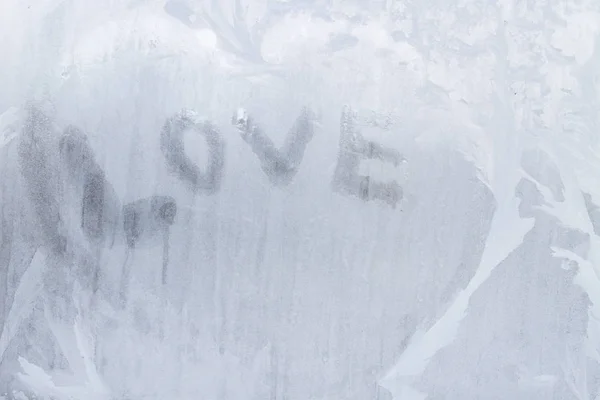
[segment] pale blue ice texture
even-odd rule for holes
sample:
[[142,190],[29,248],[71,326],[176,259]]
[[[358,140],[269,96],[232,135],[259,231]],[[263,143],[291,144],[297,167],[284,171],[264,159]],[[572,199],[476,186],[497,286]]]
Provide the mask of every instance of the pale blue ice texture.
[[0,399],[353,400],[599,400],[600,394],[600,2],[568,0],[550,5],[543,1],[351,0],[2,0],[0,14]]

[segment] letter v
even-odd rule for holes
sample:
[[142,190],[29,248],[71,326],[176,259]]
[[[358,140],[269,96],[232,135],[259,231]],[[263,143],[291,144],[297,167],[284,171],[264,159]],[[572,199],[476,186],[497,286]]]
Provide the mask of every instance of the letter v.
[[288,133],[283,146],[280,150],[276,149],[272,141],[254,121],[244,109],[239,109],[232,122],[237,128],[243,140],[249,144],[254,153],[258,156],[263,170],[272,184],[280,186],[288,185],[297,173],[305,151],[314,134],[315,126],[315,116],[308,108],[304,108]]

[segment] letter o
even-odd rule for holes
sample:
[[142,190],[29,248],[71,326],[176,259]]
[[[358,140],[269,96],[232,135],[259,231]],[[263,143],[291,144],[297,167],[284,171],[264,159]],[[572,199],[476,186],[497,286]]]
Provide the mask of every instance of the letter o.
[[[183,110],[167,120],[164,125],[161,132],[161,150],[170,169],[180,178],[189,184],[194,192],[198,191],[208,194],[216,194],[220,188],[224,165],[224,142],[217,128],[207,121],[198,121],[196,115],[193,111]],[[209,152],[209,159],[207,168],[204,173],[185,153],[185,147],[183,141],[184,132],[190,129],[205,136]]]

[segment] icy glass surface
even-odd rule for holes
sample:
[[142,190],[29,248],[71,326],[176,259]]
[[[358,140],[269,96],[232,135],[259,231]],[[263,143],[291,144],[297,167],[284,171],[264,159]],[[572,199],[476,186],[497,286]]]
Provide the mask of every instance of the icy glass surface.
[[0,11],[0,399],[109,400],[600,400],[600,1],[589,0],[1,0]]

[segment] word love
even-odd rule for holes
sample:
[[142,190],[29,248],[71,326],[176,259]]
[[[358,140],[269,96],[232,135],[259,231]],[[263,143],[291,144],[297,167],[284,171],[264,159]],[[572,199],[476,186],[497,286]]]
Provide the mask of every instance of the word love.
[[[114,242],[116,225],[125,213],[124,227],[129,247],[134,246],[143,235],[138,221],[152,215],[156,222],[149,230],[157,226],[170,225],[176,212],[175,201],[168,196],[159,196],[151,201],[152,207],[136,202],[138,208],[122,207],[113,187],[99,164],[84,132],[73,126],[66,127],[60,136],[58,154],[53,158],[54,146],[47,142],[55,128],[48,117],[40,110],[32,107],[24,125],[24,135],[19,147],[21,171],[26,178],[32,198],[41,199],[34,204],[42,221],[42,230],[48,230],[46,238],[64,218],[60,213],[60,195],[52,187],[54,171],[60,169],[61,181],[66,181],[81,201],[81,225],[88,240],[97,244]],[[212,196],[220,190],[225,162],[224,142],[219,129],[210,122],[198,120],[194,112],[185,110],[166,120],[160,133],[160,149],[170,170],[194,192]],[[380,182],[358,172],[362,161],[376,159],[398,165],[405,160],[399,152],[364,138],[357,127],[357,115],[348,106],[341,113],[338,158],[331,184],[332,189],[341,194],[356,197],[364,201],[379,200],[393,207],[403,198],[403,190],[397,182]],[[246,111],[241,108],[234,116],[232,122],[243,139],[258,158],[262,169],[271,183],[277,186],[289,185],[297,173],[307,148],[314,135],[316,120],[311,110],[304,108],[288,132],[282,147],[277,149],[270,138]],[[188,130],[203,135],[208,147],[208,165],[203,170],[187,156],[184,144],[184,135]],[[53,165],[54,158],[60,160],[60,165]],[[61,247],[59,239],[53,246]]]
[[[44,244],[56,253],[65,254],[70,241],[67,227],[76,221],[88,243],[97,249],[108,245],[112,247],[119,232],[123,232],[127,248],[132,250],[158,238],[164,240],[162,281],[166,284],[169,259],[169,232],[177,213],[177,205],[173,197],[155,195],[123,205],[99,164],[84,132],[73,126],[65,127],[56,146],[52,139],[55,129],[49,117],[35,107],[31,107],[25,121],[21,138],[18,145],[18,156],[20,167],[38,222],[38,231]],[[170,170],[194,192],[212,196],[220,190],[225,162],[224,142],[220,131],[210,122],[200,122],[192,111],[181,111],[166,121],[160,133],[160,149]],[[357,115],[347,107],[342,110],[338,158],[332,181],[332,189],[341,194],[356,197],[365,201],[378,200],[394,207],[404,194],[396,181],[380,182],[359,173],[360,162],[375,159],[398,165],[405,160],[397,151],[365,139],[357,128]],[[287,134],[283,147],[277,150],[270,138],[245,110],[239,110],[234,116],[232,122],[258,159],[262,169],[271,183],[277,186],[289,185],[297,173],[316,128],[316,120],[311,111],[304,108]],[[199,133],[205,138],[209,151],[208,166],[202,170],[186,154],[183,138],[187,130]],[[63,190],[69,190],[79,202],[80,212],[74,213],[64,208]],[[128,263],[123,267],[122,290],[125,294],[129,275]],[[97,273],[99,266],[92,266],[96,271],[93,287],[97,287]]]

